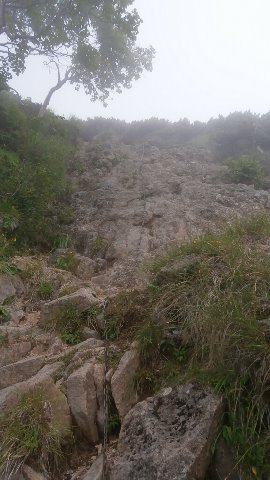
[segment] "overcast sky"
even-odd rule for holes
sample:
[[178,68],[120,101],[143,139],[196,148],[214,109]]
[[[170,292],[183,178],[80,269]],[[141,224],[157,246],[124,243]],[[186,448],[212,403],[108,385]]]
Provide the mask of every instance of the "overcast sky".
[[[75,92],[72,86],[66,86],[53,97],[51,107],[55,112],[66,116],[75,115],[81,118],[100,116],[121,118],[129,121],[153,117],[166,118],[173,121],[186,117],[192,120],[207,120],[220,114],[226,115],[235,110],[248,110],[259,113],[264,113],[270,110],[270,0],[135,0],[134,5],[138,10],[144,22],[140,31],[139,43],[144,46],[153,45],[156,50],[152,73],[145,73],[140,80],[136,82],[131,90],[126,90],[120,95],[115,94],[106,109],[99,102],[91,103],[83,91]],[[29,60],[27,72],[22,76],[13,80],[12,85],[25,97],[31,97],[33,101],[43,101],[48,90],[55,82],[56,71],[49,72],[40,59]]]

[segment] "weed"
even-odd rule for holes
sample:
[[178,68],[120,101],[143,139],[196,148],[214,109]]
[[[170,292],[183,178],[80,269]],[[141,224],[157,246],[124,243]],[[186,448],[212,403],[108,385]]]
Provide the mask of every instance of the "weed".
[[133,386],[138,394],[141,395],[150,395],[154,393],[154,392],[157,388],[157,381],[158,381],[156,373],[147,369],[143,368],[139,370],[139,372],[134,375],[133,380]]
[[0,273],[8,274],[10,275],[14,275],[19,272],[20,272],[20,269],[15,265],[7,261],[1,260],[0,261]]
[[53,247],[55,249],[53,250],[60,249],[66,249],[71,247],[71,239],[69,235],[67,234],[60,234],[55,238],[54,243]]
[[7,317],[10,313],[9,309],[4,305],[2,305],[4,304],[0,305],[0,320],[1,318],[2,317]]
[[75,345],[79,344],[81,340],[80,335],[79,333],[70,333],[69,331],[65,331],[62,335],[63,340],[69,345]]
[[81,334],[83,326],[89,326],[89,322],[93,320],[94,311],[97,315],[101,308],[97,305],[93,305],[88,308],[82,310],[75,305],[68,305],[60,308],[51,319],[48,323],[41,325],[44,329],[52,331],[56,331],[60,333],[63,339],[66,343],[71,345],[75,345],[81,342]]
[[31,459],[35,461],[49,472],[58,467],[59,463],[63,456],[62,446],[66,438],[67,434],[55,422],[51,421],[50,408],[50,402],[43,392],[31,392],[21,396],[17,405],[11,411],[0,416],[0,473],[6,478],[10,478],[10,476],[18,471],[20,467],[27,459]]
[[54,287],[52,283],[46,280],[41,280],[38,285],[37,288],[37,293],[40,299],[45,300],[46,300],[50,299],[53,293],[54,289]]
[[0,334],[0,347],[4,347],[8,346],[8,334]]
[[75,254],[73,251],[69,251],[63,255],[59,256],[54,262],[53,266],[59,269],[70,271],[74,271],[76,268],[78,264],[78,260],[76,259]]
[[163,327],[157,323],[153,320],[149,320],[149,321],[145,323],[138,329],[136,334],[137,346],[141,361],[145,364],[153,363],[153,359],[158,353],[160,348],[160,344],[163,337],[164,336],[163,331]]

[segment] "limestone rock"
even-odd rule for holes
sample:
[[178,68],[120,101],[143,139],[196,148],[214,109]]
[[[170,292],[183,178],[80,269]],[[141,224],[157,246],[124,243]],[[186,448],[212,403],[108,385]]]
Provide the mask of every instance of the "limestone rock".
[[131,350],[127,351],[123,356],[115,372],[112,377],[111,382],[112,392],[113,396],[120,418],[122,419],[137,401],[137,394],[132,382],[133,378],[137,371],[139,367],[139,355],[135,346]]
[[45,356],[34,356],[21,360],[18,362],[7,365],[0,368],[0,390],[10,386],[24,381],[28,379],[37,373],[41,369],[45,362]]
[[41,311],[40,324],[45,325],[50,320],[54,319],[53,318],[61,308],[71,306],[77,306],[79,310],[83,310],[90,306],[90,305],[98,303],[95,295],[92,289],[88,288],[82,288],[69,295],[67,295],[46,303],[42,305]]
[[210,449],[215,436],[222,413],[222,399],[215,395],[192,385],[186,385],[167,389],[160,394],[137,404],[125,417],[120,434],[116,459],[111,472],[111,480],[187,480],[192,479],[203,480],[210,461]]
[[16,295],[21,295],[23,294],[25,290],[24,285],[22,281],[18,275],[17,275],[0,274],[0,304],[1,304],[7,299]]
[[98,332],[95,330],[88,328],[90,327],[85,327],[82,329],[81,338],[83,340],[87,340],[91,338],[93,338],[99,340],[100,340],[100,336]]
[[99,437],[96,422],[97,409],[96,390],[94,380],[94,363],[89,362],[70,375],[67,380],[67,399],[73,416],[80,429],[87,438],[93,443],[97,442]]
[[88,471],[83,477],[82,480],[102,480],[103,478],[103,457],[101,454],[94,462],[91,467]]
[[0,347],[0,367],[2,367],[12,363],[16,362],[26,356],[30,351],[32,347],[30,342],[19,342],[21,343],[16,343],[11,345],[7,347]]
[[85,280],[90,280],[92,276],[93,276],[97,269],[97,267],[96,263],[93,259],[77,254],[75,256],[77,263],[76,271],[75,272],[78,277]]

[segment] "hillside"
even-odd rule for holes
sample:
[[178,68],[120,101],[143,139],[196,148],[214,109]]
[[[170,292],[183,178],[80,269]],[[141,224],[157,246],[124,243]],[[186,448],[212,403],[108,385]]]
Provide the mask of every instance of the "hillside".
[[40,119],[34,104],[5,95],[0,100],[0,176],[2,188],[0,205],[0,480],[94,480],[108,478],[115,480],[205,480],[268,479],[270,470],[269,389],[270,236],[269,147],[268,115],[256,118],[249,113],[238,113],[203,124],[182,121],[175,124],[154,120],[129,124],[112,120],[68,121],[49,113]]

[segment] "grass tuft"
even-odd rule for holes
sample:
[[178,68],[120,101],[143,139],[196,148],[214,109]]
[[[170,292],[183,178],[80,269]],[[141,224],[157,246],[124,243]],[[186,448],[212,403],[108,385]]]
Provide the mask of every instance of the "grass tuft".
[[7,480],[12,477],[28,459],[35,461],[41,469],[51,472],[57,469],[63,457],[63,445],[67,438],[66,432],[60,429],[56,423],[51,420],[50,403],[45,397],[43,393],[39,392],[32,392],[22,395],[16,407],[9,412],[0,416],[0,474]]

